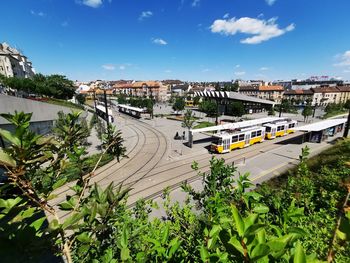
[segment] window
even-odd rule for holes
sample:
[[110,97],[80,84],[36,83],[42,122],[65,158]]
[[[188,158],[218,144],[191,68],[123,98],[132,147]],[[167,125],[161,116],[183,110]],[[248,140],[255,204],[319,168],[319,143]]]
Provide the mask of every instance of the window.
[[266,127],[266,132],[271,132],[271,127]]
[[239,141],[243,141],[245,136],[244,134],[240,134],[239,137]]
[[238,140],[238,135],[234,136],[232,136],[232,143],[239,141]]
[[257,130],[257,136],[261,136],[262,132],[260,129],[258,132]]
[[257,136],[256,133],[257,135],[256,131],[255,131],[251,133],[251,138],[253,138]]

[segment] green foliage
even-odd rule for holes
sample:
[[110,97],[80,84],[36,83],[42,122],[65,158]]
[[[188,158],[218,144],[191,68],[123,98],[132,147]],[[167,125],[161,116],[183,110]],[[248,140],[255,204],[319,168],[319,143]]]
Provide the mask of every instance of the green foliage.
[[[275,188],[272,181],[254,190],[247,174],[238,174],[234,166],[225,164],[224,160],[211,159],[209,172],[200,172],[198,163],[193,163],[192,167],[202,179],[203,190],[195,191],[190,184],[185,183],[182,187],[189,196],[183,205],[171,200],[169,188],[165,190],[163,198],[164,218],[154,218],[149,213],[158,206],[151,201],[140,200],[132,209],[128,208],[128,194],[130,190],[127,186],[110,184],[104,188],[96,184],[89,188],[90,175],[72,185],[70,194],[59,204],[59,208],[48,205],[48,200],[55,197],[54,190],[65,182],[60,175],[65,165],[62,159],[55,159],[61,152],[56,145],[65,145],[69,137],[64,132],[75,126],[74,114],[61,123],[61,134],[57,143],[50,138],[39,137],[28,130],[30,115],[21,113],[14,115],[5,115],[16,127],[14,134],[0,130],[1,134],[11,145],[0,154],[0,163],[7,166],[8,182],[0,188],[0,241],[6,245],[0,247],[2,259],[11,258],[15,248],[19,256],[25,255],[26,262],[35,262],[42,255],[42,251],[54,251],[59,255],[63,255],[68,262],[247,262],[315,262],[326,259],[329,251],[336,262],[349,262],[349,247],[348,233],[350,217],[346,209],[339,210],[348,196],[347,182],[350,171],[348,163],[350,154],[350,141],[346,140],[324,153],[322,166],[310,165],[308,148],[303,149],[298,167],[286,177],[278,178]],[[65,159],[71,163],[82,162],[84,148],[79,145],[74,145],[70,152],[64,152]],[[40,168],[42,172],[40,180],[48,181],[44,178],[49,175],[53,178],[51,187],[43,192],[38,181],[33,183],[35,171]],[[110,136],[121,143],[120,134],[109,127]],[[335,223],[340,210],[342,215],[339,226]],[[66,214],[62,222],[57,213]],[[333,233],[338,236],[332,243]],[[49,150],[51,155],[44,155]],[[335,154],[342,151],[343,155]]]
[[182,127],[190,129],[193,128],[195,121],[194,115],[192,111],[190,110],[186,110],[186,112],[185,112],[182,124]]
[[15,89],[29,93],[32,93],[45,96],[52,97],[59,99],[71,99],[75,93],[75,89],[72,81],[67,79],[65,76],[59,75],[51,75],[45,76],[41,74],[36,74],[32,79],[26,78],[9,77],[4,79],[2,82],[7,86],[11,88]]
[[209,100],[205,100],[201,102],[199,106],[199,110],[206,113],[209,116],[216,116],[217,114],[217,106],[216,102],[214,102]]
[[199,96],[195,96],[193,99],[193,103],[195,106],[199,105],[201,97]]
[[239,102],[233,102],[227,105],[227,113],[230,115],[240,117],[244,115],[245,113],[245,111],[243,103],[238,101]]
[[275,116],[276,114],[274,107],[271,107],[268,111],[268,116]]
[[84,105],[86,100],[86,96],[83,94],[77,94],[75,97],[78,102],[80,105]]
[[116,157],[118,161],[119,161],[121,157],[125,157],[126,148],[123,145],[124,139],[123,141],[122,135],[120,131],[116,130],[116,127],[110,124],[109,124],[106,132],[102,137],[103,142],[102,146],[107,149],[107,153]]
[[182,97],[176,97],[174,103],[172,107],[175,112],[176,110],[176,112],[184,110],[185,106],[185,99]]
[[309,104],[305,106],[302,112],[302,116],[304,117],[304,123],[308,118],[308,117],[312,115],[312,109],[311,104],[310,106]]

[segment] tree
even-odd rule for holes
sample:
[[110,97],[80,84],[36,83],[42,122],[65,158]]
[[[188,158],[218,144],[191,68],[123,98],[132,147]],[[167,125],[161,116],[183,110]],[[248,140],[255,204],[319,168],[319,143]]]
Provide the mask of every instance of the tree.
[[350,99],[349,99],[345,102],[344,107],[346,109],[350,109]]
[[102,145],[106,150],[107,148],[107,152],[117,158],[118,163],[119,162],[121,157],[125,157],[126,148],[123,145],[124,140],[120,131],[116,130],[115,126],[109,124],[105,133],[102,137],[103,144]]
[[84,105],[86,100],[86,96],[82,94],[77,94],[75,97],[79,104]]
[[177,111],[182,111],[184,109],[185,105],[185,101],[183,97],[176,97],[175,101],[172,107],[174,111],[179,112]]
[[201,98],[199,97],[201,96],[195,96],[193,99],[193,103],[195,106],[199,104]]
[[217,106],[216,102],[210,101],[212,100],[205,100],[201,102],[199,106],[199,110],[204,112],[209,116],[216,116],[218,114],[217,111]]
[[195,119],[194,115],[192,111],[188,109],[185,113],[184,116],[182,124],[182,128],[183,127],[188,129],[188,134],[190,131],[190,129],[192,129],[194,125],[195,121]]
[[306,105],[303,110],[302,112],[302,116],[304,116],[304,123],[308,118],[308,117],[312,115],[312,109],[311,105]]
[[268,110],[268,115],[271,116],[275,116],[276,112],[275,114],[275,110],[273,106]]
[[227,112],[232,115],[235,116],[240,117],[244,115],[245,113],[245,109],[243,103],[239,101],[235,102],[233,102],[229,104],[228,104],[227,108]]

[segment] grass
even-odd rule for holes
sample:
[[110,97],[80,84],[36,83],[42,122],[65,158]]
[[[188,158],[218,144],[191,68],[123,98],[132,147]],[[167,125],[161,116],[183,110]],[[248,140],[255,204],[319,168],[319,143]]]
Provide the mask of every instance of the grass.
[[330,112],[325,114],[322,118],[325,119],[339,115],[344,114],[345,114],[349,111],[346,109],[342,110],[339,110]]
[[67,107],[77,110],[84,110],[84,107],[81,105],[80,105],[70,102],[63,100],[51,98],[49,98],[46,102],[51,104]]
[[208,127],[215,126],[215,123],[204,121],[202,122],[201,122],[195,126],[194,125],[194,129],[204,128]]

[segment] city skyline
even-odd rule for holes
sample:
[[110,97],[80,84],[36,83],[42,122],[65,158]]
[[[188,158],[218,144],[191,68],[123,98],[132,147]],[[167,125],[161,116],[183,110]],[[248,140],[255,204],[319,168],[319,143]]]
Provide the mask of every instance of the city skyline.
[[0,40],[18,48],[32,61],[36,71],[45,74],[63,74],[74,80],[112,79],[179,79],[191,81],[221,81],[239,78],[273,80],[280,79],[305,78],[315,75],[324,75],[341,78],[345,80],[350,79],[350,36],[345,32],[350,23],[343,19],[350,7],[350,3],[344,0],[334,1],[326,1],[320,6],[316,0],[307,1],[257,0],[216,1],[192,0],[140,2],[132,1],[124,2],[116,0],[73,0],[62,2],[50,0],[18,0],[10,1],[6,0],[3,4],[2,34]]

